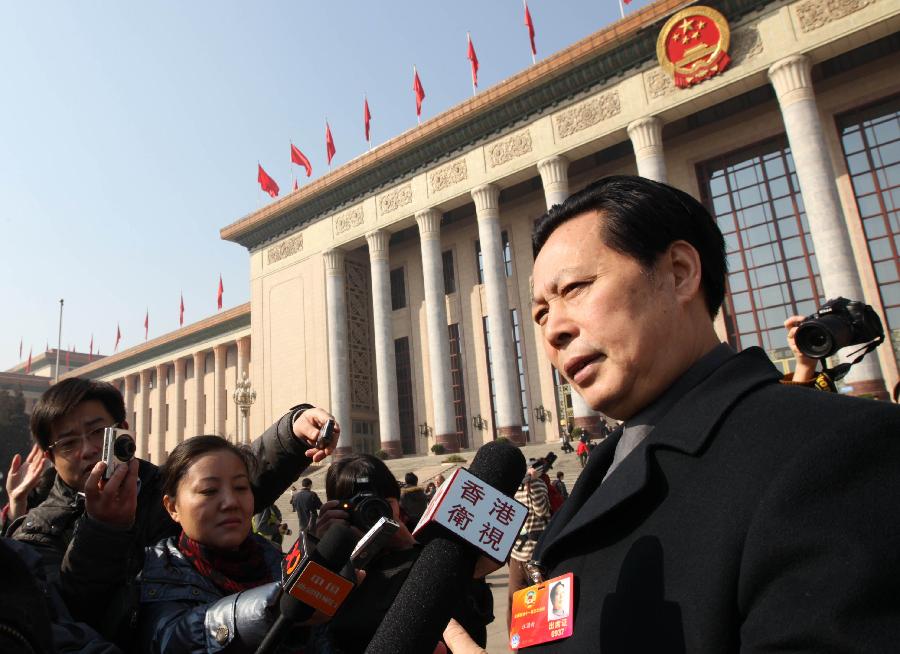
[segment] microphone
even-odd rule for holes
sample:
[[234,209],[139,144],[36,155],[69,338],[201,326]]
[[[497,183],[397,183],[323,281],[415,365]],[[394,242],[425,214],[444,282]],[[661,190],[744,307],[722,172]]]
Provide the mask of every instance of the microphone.
[[[440,497],[435,497],[415,531],[433,537],[422,550],[394,601],[366,650],[366,654],[419,654],[433,651],[450,619],[458,608],[473,574],[479,554],[484,553],[501,562],[505,560],[522,523],[527,515],[525,507],[507,497],[506,502],[494,501],[493,509],[499,503],[516,510],[516,517],[500,524],[509,526],[510,533],[502,545],[491,538],[486,546],[474,541],[464,542],[469,524],[473,527],[472,531],[482,543],[488,530],[488,522],[473,519],[478,506],[471,507],[471,519],[462,530],[447,529],[441,519],[466,502],[455,503],[454,485],[464,490],[472,475],[491,487],[505,496],[512,496],[518,488],[526,470],[525,458],[517,447],[505,441],[492,441],[478,449],[468,473],[460,468],[444,486]],[[437,534],[438,524],[459,536]],[[490,490],[482,489],[482,500],[486,500]]]
[[328,530],[316,547],[311,547],[305,531],[301,530],[301,534],[285,558],[283,565],[285,578],[282,584],[282,593],[279,604],[280,614],[255,653],[265,654],[276,649],[289,629],[296,624],[306,621],[317,610],[332,617],[355,584],[337,573],[347,562],[358,540],[349,526],[334,523]]

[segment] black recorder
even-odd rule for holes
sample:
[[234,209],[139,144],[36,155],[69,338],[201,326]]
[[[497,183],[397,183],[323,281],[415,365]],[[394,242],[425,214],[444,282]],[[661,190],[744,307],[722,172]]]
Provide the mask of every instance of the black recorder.
[[113,427],[104,428],[104,436],[101,460],[105,462],[107,466],[103,476],[105,480],[110,479],[117,468],[121,465],[125,465],[134,458],[136,449],[134,434],[129,430]]
[[321,428],[315,443],[315,448],[320,449],[324,449],[332,444],[334,435],[335,420],[329,418]]

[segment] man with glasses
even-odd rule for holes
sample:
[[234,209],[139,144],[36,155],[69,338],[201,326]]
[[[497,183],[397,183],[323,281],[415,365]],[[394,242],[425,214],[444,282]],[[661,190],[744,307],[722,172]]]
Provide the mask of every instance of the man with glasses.
[[[108,481],[100,483],[106,464],[100,461],[105,428],[113,426],[128,428],[122,394],[108,383],[75,378],[59,382],[46,391],[34,408],[31,418],[32,437],[56,466],[57,476],[48,498],[10,526],[8,536],[31,544],[41,552],[48,580],[59,580],[66,600],[73,614],[123,645],[129,640],[127,623],[136,604],[135,574],[142,568],[144,548],[179,531],[163,508],[159,470],[155,464],[137,459],[118,467]],[[259,463],[251,479],[257,511],[273,503],[312,461],[320,461],[333,451],[338,438],[324,451],[312,448],[320,427],[332,416],[323,410],[304,403],[290,410],[250,446]]]

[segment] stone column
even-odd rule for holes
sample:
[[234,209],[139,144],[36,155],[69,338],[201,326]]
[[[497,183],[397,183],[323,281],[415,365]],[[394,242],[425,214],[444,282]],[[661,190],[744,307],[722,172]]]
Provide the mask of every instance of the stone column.
[[194,382],[194,393],[195,401],[193,414],[192,427],[189,434],[189,437],[201,435],[205,434],[205,427],[206,405],[204,398],[204,382],[206,351],[193,352]]
[[124,398],[126,416],[126,421],[132,430],[137,430],[138,425],[131,423],[135,422],[134,417],[134,375],[126,375],[124,378],[124,390],[123,394]]
[[665,160],[662,144],[662,130],[663,122],[657,116],[639,118],[628,125],[627,131],[633,145],[639,175],[648,179],[665,183],[667,179]]
[[372,284],[372,294],[378,398],[379,426],[381,449],[394,458],[402,456],[398,410],[398,395],[394,343],[393,338],[389,262],[389,245],[390,233],[384,230],[377,230],[366,234],[369,250]]
[[226,391],[226,381],[225,374],[226,364],[227,344],[222,343],[214,347],[214,389],[213,393],[214,399],[214,433],[224,438],[226,437],[226,422],[227,408],[226,404],[229,400]]
[[449,336],[448,331],[440,234],[441,212],[433,208],[416,213],[415,217],[419,228],[424,283],[429,360],[435,444],[440,444],[449,452],[459,452],[450,370]]
[[153,450],[153,462],[158,465],[163,464],[166,457],[166,422],[165,418],[166,404],[166,383],[168,364],[157,364],[156,369],[157,391],[157,400],[154,419]]
[[140,458],[149,460],[149,440],[150,422],[149,418],[150,408],[150,389],[151,369],[146,369],[140,371],[140,383],[141,407],[140,426],[137,434],[137,448]]
[[[538,164],[538,168],[542,181],[547,209],[565,201],[569,195],[569,188],[567,171],[569,163],[567,159],[561,156],[555,156],[542,160]],[[599,414],[591,409],[574,388],[570,386],[570,390],[573,407],[573,414],[575,425],[597,433],[596,426]]]
[[249,379],[250,373],[249,365],[250,361],[251,340],[250,336],[245,336],[237,340],[237,357],[236,380],[237,382],[243,378],[243,373],[246,372]]
[[171,412],[172,419],[170,422],[170,428],[174,434],[174,442],[176,445],[181,443],[184,439],[185,409],[184,393],[185,371],[186,360],[182,358],[179,358],[174,361],[174,381],[175,387],[174,391],[173,408]]
[[[826,299],[842,296],[851,299],[864,299],[863,293],[838,195],[833,171],[816,103],[811,77],[811,62],[804,55],[792,55],[773,64],[769,70],[769,77],[776,91],[802,194]],[[844,379],[851,386],[853,394],[875,393],[886,399],[886,392],[877,357],[871,355],[853,367]]]
[[343,250],[331,249],[322,253],[325,264],[329,367],[330,411],[340,426],[341,436],[335,455],[339,457],[352,451],[352,430],[349,385],[349,339],[347,319],[346,288],[346,276]]
[[473,189],[472,194],[476,207],[477,221],[483,261],[483,275],[489,322],[489,331],[495,391],[498,434],[518,444],[525,444],[522,428],[522,413],[509,304],[499,216],[499,188],[489,184]]

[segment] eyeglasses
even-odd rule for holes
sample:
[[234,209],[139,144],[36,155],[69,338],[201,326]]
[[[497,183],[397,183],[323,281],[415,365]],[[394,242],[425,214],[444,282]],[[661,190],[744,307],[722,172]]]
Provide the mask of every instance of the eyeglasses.
[[[47,447],[56,454],[64,458],[71,458],[81,453],[85,440],[93,446],[98,448],[102,447],[104,436],[105,426],[101,426],[79,436],[67,437]],[[109,425],[113,427],[116,425]]]

